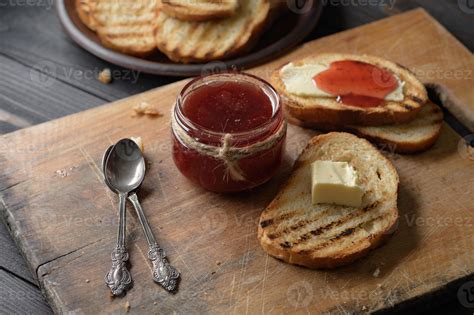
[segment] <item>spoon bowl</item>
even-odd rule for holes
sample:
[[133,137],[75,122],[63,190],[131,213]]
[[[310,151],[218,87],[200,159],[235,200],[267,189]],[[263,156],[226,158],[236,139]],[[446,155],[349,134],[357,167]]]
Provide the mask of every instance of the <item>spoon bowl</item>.
[[104,175],[108,185],[113,189],[119,193],[127,193],[136,189],[140,186],[143,181],[145,174],[145,160],[137,144],[133,140],[127,139],[123,139],[109,149],[104,156],[105,161],[104,170]]

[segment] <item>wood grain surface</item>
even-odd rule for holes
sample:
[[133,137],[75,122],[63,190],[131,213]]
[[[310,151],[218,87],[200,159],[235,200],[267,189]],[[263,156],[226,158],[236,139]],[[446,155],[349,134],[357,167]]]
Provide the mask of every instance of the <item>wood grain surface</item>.
[[[0,270],[0,285],[2,288],[2,292],[5,297],[9,297],[8,299],[4,298],[2,300],[2,305],[1,314],[26,314],[31,313],[33,305],[35,311],[38,314],[48,313],[50,311],[48,306],[45,303],[44,298],[34,285],[27,282],[21,282],[15,281],[15,276],[3,270]],[[27,298],[31,303],[20,303]]]
[[[337,313],[381,310],[430,293],[452,282],[472,275],[474,267],[474,223],[470,222],[474,179],[473,162],[460,144],[460,139],[447,125],[435,147],[423,154],[408,156],[387,153],[398,169],[401,180],[399,204],[401,218],[398,231],[387,245],[351,266],[332,271],[313,271],[285,264],[267,256],[257,244],[256,225],[260,211],[272,198],[288,174],[292,163],[313,132],[295,127],[290,127],[285,164],[278,176],[267,184],[250,192],[232,195],[219,195],[206,192],[190,184],[176,170],[170,156],[168,111],[184,82],[179,82],[108,105],[3,136],[0,141],[2,174],[1,181],[2,212],[31,268],[35,270],[40,284],[54,310],[62,312],[96,313],[100,311],[126,313],[125,304],[130,303],[130,312],[170,312],[178,309],[181,313],[214,312],[255,313],[325,311]],[[110,252],[115,239],[117,198],[103,185],[98,164],[106,147],[120,138],[136,135],[144,137],[146,157],[151,162],[141,195],[142,203],[161,244],[166,248],[171,261],[181,270],[183,276],[179,291],[175,296],[165,293],[151,281],[144,238],[133,212],[128,209],[128,238],[134,285],[125,298],[111,300],[102,279],[110,264]],[[250,72],[267,78],[272,69],[293,58],[320,51],[338,51],[377,54],[401,63],[415,70],[437,68],[446,71],[472,67],[472,60],[464,58],[469,52],[423,11],[417,10],[304,45],[285,57]],[[157,103],[165,116],[156,119],[130,117],[131,107],[142,101]],[[472,92],[455,88],[464,80],[434,80],[448,86],[461,103],[472,98]],[[424,45],[423,51],[414,48],[413,41]]]

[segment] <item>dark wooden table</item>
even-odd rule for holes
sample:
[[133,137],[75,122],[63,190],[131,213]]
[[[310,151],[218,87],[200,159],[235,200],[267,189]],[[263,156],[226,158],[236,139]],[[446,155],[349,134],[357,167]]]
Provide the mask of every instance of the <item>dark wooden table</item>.
[[[177,80],[177,78],[132,73],[128,70],[113,66],[84,51],[68,38],[61,28],[51,0],[24,1],[20,0],[0,1],[0,133],[6,133],[74,113],[154,88]],[[319,25],[307,39],[309,40],[334,33],[421,6],[423,7],[472,51],[474,50],[474,0],[379,0],[375,1],[357,0],[326,0],[328,4]],[[0,314],[47,314],[52,312],[40,292],[34,275],[36,270],[29,270],[24,259],[13,242],[5,226],[0,223]],[[421,313],[429,313],[472,314],[472,310],[461,307],[454,294],[445,293],[440,295],[440,303],[430,304],[416,303],[407,311]],[[99,83],[96,78],[98,73],[105,68],[109,68],[114,71],[114,83],[107,85]],[[38,70],[46,66],[52,67],[52,75],[45,80],[54,80],[54,85],[44,84],[38,80]],[[455,122],[451,122],[458,131],[464,129]],[[368,5],[375,2],[380,5]]]

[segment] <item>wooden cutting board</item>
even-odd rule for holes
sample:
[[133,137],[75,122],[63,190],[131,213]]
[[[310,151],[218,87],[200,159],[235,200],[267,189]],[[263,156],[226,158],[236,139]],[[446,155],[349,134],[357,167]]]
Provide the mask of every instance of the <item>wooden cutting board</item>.
[[[259,246],[256,235],[259,214],[275,195],[279,186],[289,174],[292,163],[314,132],[290,126],[284,166],[276,177],[264,186],[245,193],[226,195],[209,193],[191,184],[179,174],[171,159],[169,133],[169,112],[176,95],[185,82],[182,81],[94,109],[2,136],[0,142],[2,214],[55,312],[98,313],[125,313],[127,303],[131,313],[251,313],[329,313],[361,312],[385,309],[404,302],[432,295],[449,284],[461,283],[474,272],[474,227],[473,212],[474,161],[458,135],[445,124],[441,137],[434,147],[423,154],[409,155],[387,154],[398,169],[401,181],[399,199],[400,221],[398,230],[389,243],[353,265],[330,271],[315,271],[283,263],[266,255]],[[183,273],[179,291],[176,295],[168,294],[152,281],[144,237],[134,212],[128,207],[128,241],[134,286],[124,298],[111,299],[103,279],[110,266],[110,255],[115,240],[117,221],[117,198],[103,184],[99,165],[104,150],[119,138],[142,135],[149,167],[140,198],[159,241],[167,251],[171,262]],[[438,69],[443,72],[474,69],[472,54],[423,10],[416,10],[306,44],[286,56],[250,72],[266,78],[274,68],[293,58],[324,51],[372,53],[400,62],[417,72]],[[459,80],[434,78],[434,82],[445,85],[455,98],[453,110],[472,118],[474,99],[471,79]],[[131,107],[143,101],[159,104],[163,117],[131,117]]]

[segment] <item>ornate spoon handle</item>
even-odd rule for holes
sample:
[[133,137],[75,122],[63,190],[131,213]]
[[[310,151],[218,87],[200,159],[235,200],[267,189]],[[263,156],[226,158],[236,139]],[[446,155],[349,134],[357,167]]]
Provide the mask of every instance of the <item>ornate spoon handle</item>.
[[150,246],[148,254],[148,258],[152,261],[153,265],[153,280],[158,283],[162,286],[168,291],[175,291],[177,286],[177,282],[180,274],[174,267],[170,265],[167,259],[164,250],[156,243]]
[[109,288],[110,288],[113,295],[119,295],[123,293],[131,283],[131,276],[126,266],[129,256],[128,252],[126,251],[125,242],[126,223],[125,210],[126,194],[121,193],[119,196],[119,226],[117,238],[117,244],[111,254],[112,262],[112,267],[105,277],[105,281]]
[[149,246],[148,257],[151,261],[153,265],[153,280],[161,285],[168,291],[172,291],[176,290],[178,279],[180,274],[174,267],[169,264],[164,251],[157,243],[149,224],[137,197],[136,193],[132,192],[128,197],[136,209],[137,215],[142,226]]

